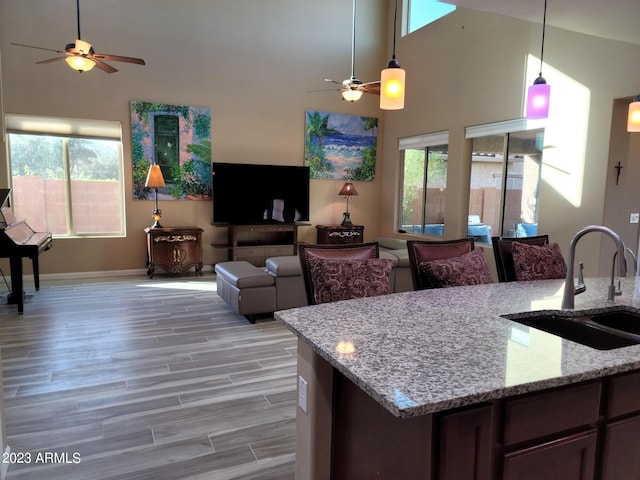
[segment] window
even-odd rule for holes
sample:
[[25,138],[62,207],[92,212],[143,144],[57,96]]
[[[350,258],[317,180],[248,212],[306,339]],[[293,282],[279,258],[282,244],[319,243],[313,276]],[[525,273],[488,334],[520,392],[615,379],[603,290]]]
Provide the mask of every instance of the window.
[[467,138],[471,138],[471,168],[469,198],[469,218],[477,223],[477,232],[472,232],[478,241],[486,243],[490,242],[490,236],[523,237],[537,235],[538,211],[538,199],[541,175],[542,150],[544,129],[526,130],[518,130],[524,126],[518,121],[467,129]]
[[435,0],[406,0],[406,8],[402,10],[408,13],[405,18],[405,23],[404,34],[409,34],[447,15],[456,9],[456,5],[451,5]]
[[402,178],[400,224],[399,229],[411,233],[423,233],[439,236],[444,236],[444,208],[446,196],[447,165],[448,155],[448,132],[442,132],[421,136],[401,139],[400,146],[403,153],[402,157]]
[[120,123],[114,122],[101,122],[72,119],[60,119],[7,115],[7,124],[12,196],[12,208],[16,217],[27,221],[34,230],[51,232],[57,236],[124,236],[123,165]]

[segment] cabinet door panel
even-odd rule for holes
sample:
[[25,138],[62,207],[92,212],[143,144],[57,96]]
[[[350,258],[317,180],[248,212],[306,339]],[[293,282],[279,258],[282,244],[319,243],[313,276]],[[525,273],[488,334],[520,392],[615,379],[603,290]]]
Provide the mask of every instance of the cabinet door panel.
[[444,416],[441,421],[441,433],[439,474],[438,480],[489,480],[493,478],[492,473],[493,419],[491,406],[485,406]]
[[638,478],[640,475],[640,417],[636,417],[610,424],[606,428],[606,432],[603,459],[603,480],[629,480]]
[[640,410],[640,373],[635,373],[620,375],[611,379],[609,386],[609,399],[607,407],[607,415],[609,418],[636,412]]
[[592,480],[594,476],[594,467],[596,443],[596,432],[593,430],[585,434],[568,437],[541,445],[507,454],[504,459],[504,465],[503,480],[539,480],[546,479],[579,480]]

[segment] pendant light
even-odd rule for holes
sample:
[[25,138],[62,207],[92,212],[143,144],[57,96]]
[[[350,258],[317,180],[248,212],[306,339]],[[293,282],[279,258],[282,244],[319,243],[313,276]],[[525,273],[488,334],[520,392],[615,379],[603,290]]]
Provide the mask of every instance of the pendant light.
[[550,92],[550,87],[542,75],[542,70],[544,50],[544,45],[546,26],[546,20],[547,0],[544,0],[544,10],[542,32],[542,38],[540,62],[540,71],[539,75],[535,80],[533,85],[528,88],[526,111],[526,119],[543,119],[548,117]]
[[632,102],[629,106],[628,116],[627,131],[630,132],[640,132],[640,94],[634,98]]
[[393,35],[393,47],[392,58],[388,64],[386,69],[382,69],[381,76],[380,99],[380,108],[386,110],[398,110],[404,108],[405,86],[405,70],[401,68],[400,64],[396,59],[396,34],[397,16],[398,2],[395,0]]

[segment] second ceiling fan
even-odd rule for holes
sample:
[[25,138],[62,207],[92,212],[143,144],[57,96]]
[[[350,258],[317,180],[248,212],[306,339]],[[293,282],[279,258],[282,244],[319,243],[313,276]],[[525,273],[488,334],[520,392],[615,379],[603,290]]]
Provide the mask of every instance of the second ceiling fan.
[[325,82],[335,83],[342,86],[340,90],[344,100],[352,102],[359,100],[365,92],[366,93],[380,95],[380,81],[364,82],[355,77],[355,50],[356,28],[356,18],[357,0],[353,0],[353,14],[352,37],[352,47],[351,70],[351,77],[341,82],[335,80],[324,78]]

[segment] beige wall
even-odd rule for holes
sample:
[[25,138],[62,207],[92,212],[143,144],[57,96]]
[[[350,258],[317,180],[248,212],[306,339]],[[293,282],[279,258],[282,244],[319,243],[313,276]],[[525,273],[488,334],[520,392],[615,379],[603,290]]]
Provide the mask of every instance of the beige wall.
[[[539,60],[531,74],[524,75],[527,52],[539,56],[541,26],[500,16],[458,9],[455,13],[399,42],[398,58],[407,71],[407,107],[402,111],[387,113],[385,120],[383,169],[381,234],[392,235],[397,208],[396,203],[398,159],[397,142],[400,137],[446,130],[450,132],[446,216],[448,237],[463,236],[466,222],[469,166],[468,143],[464,138],[466,127],[522,117],[524,92],[538,74]],[[544,163],[539,215],[540,231],[547,234],[567,252],[571,237],[578,229],[590,224],[602,224],[609,167],[608,157],[614,99],[633,95],[640,86],[640,47],[547,27],[544,75],[552,89],[550,118],[546,121]],[[598,262],[587,260],[598,256],[601,237],[591,234],[581,242],[580,255],[585,261],[585,274],[598,274]],[[638,208],[640,194],[630,189],[616,209]],[[635,248],[636,237],[627,241]],[[621,132],[620,137],[627,138],[629,134]]]
[[[100,2],[80,2],[82,38],[92,43],[98,52],[145,58],[146,67],[114,62],[119,72],[109,75],[96,69],[79,75],[61,63],[38,65],[34,62],[57,56],[53,53],[8,45],[12,42],[61,49],[76,37],[74,0],[57,1],[23,0],[0,3],[0,42],[5,113],[116,120],[122,122],[124,137],[127,237],[118,239],[56,239],[52,250],[41,256],[41,273],[142,269],[146,262],[144,228],[151,224],[152,201],[132,201],[129,101],[136,100],[210,107],[212,118],[212,154],[214,161],[303,165],[305,113],[307,109],[378,117],[383,124],[376,96],[369,96],[354,104],[343,102],[338,91],[307,93],[311,90],[334,88],[322,80],[326,77],[342,81],[351,75],[352,4],[349,0],[314,2],[294,0],[226,0],[194,1],[149,0]],[[377,79],[384,64],[384,0],[368,0],[358,4],[356,74],[363,81]],[[160,201],[163,226],[197,225],[204,228],[204,262],[209,265],[219,259],[210,243],[226,239],[226,229],[211,226],[212,208],[210,202]],[[302,240],[315,241],[315,224],[341,222],[346,200],[338,195],[343,181],[313,180],[311,186],[311,226],[300,230]],[[359,195],[349,203],[353,221],[366,226],[365,235],[373,235],[379,228],[378,200],[381,182],[378,178],[375,182],[358,184]],[[0,186],[8,185],[4,147],[0,154]],[[8,263],[0,259],[0,264],[8,272]],[[25,270],[30,271],[30,262],[25,262]]]
[[[214,0],[208,2],[156,0],[81,2],[82,34],[98,51],[146,58],[147,67],[117,64],[121,71],[110,76],[98,70],[79,75],[60,64],[34,65],[56,53],[9,46],[9,41],[58,48],[76,38],[74,2],[23,0],[0,3],[0,42],[5,112],[15,113],[115,120],[123,122],[127,192],[131,192],[131,163],[129,101],[142,100],[211,107],[214,160],[299,165],[303,158],[304,112],[308,109],[379,117],[380,136],[376,182],[357,184],[359,195],[349,203],[353,222],[365,225],[365,238],[394,234],[399,170],[397,143],[400,137],[450,130],[447,200],[447,235],[464,235],[467,215],[468,143],[464,138],[465,127],[522,117],[523,93],[537,73],[524,75],[526,54],[540,51],[540,25],[463,9],[397,42],[397,57],[407,72],[406,109],[394,112],[379,111],[376,97],[366,96],[356,104],[341,102],[338,92],[306,93],[327,87],[322,78],[345,79],[351,74],[351,1],[302,2],[295,0]],[[640,86],[640,47],[547,27],[544,74],[552,88],[552,109],[547,129],[539,224],[566,252],[571,235],[585,224],[603,224],[608,180],[613,99],[634,96]],[[127,237],[122,239],[57,240],[53,249],[41,258],[42,273],[142,269],[145,261],[143,229],[150,224],[151,201],[133,201],[127,193]],[[358,4],[356,75],[364,81],[376,79],[390,55],[390,41],[384,33],[392,17],[392,2],[367,0]],[[211,206],[208,202],[161,202],[164,226],[196,224],[205,229],[205,263],[219,260],[208,243],[225,238],[226,230],[211,226]],[[342,182],[319,180],[311,183],[312,224],[340,222],[345,200],[337,196]],[[599,235],[584,239],[585,258],[597,256],[600,246]],[[630,189],[620,208],[637,210],[638,189]],[[8,185],[4,149],[0,155],[0,186]],[[302,240],[315,240],[313,225],[301,231]],[[586,273],[593,274],[597,262],[586,262]],[[584,87],[571,86],[567,79],[573,79]]]

